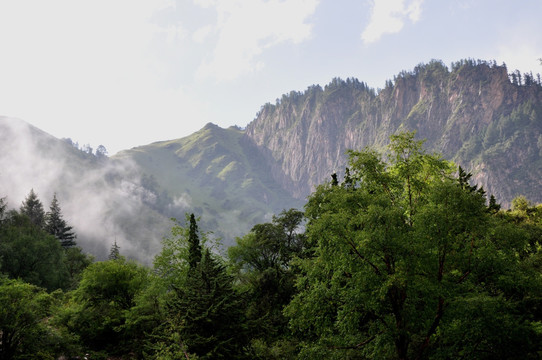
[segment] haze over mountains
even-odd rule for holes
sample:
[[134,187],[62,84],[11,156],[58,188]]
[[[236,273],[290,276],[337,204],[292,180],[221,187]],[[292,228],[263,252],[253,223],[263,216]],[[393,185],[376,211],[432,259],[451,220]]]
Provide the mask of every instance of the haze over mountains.
[[417,130],[417,138],[426,138],[426,149],[440,153],[473,173],[473,178],[506,207],[520,193],[535,202],[542,202],[542,91],[539,75],[513,73],[494,62],[470,61],[456,62],[449,68],[437,61],[416,67],[413,71],[399,73],[378,92],[355,79],[334,79],[324,87],[312,85],[302,92],[294,91],[277,99],[276,104],[264,104],[256,118],[244,129],[232,127],[224,129],[212,124],[185,138],[154,143],[123,151],[110,158],[99,157],[86,153],[19,120],[0,117],[0,197],[7,196],[9,205],[16,208],[33,187],[47,208],[55,191],[66,219],[77,230],[79,245],[103,259],[113,242],[117,241],[124,255],[149,263],[160,247],[160,240],[171,228],[171,216],[183,221],[185,211],[200,215],[202,231],[210,230],[228,246],[255,224],[270,220],[273,214],[292,207],[301,208],[307,195],[336,171],[341,177],[347,162],[346,150],[372,146],[382,149],[387,145],[389,136],[399,131]]

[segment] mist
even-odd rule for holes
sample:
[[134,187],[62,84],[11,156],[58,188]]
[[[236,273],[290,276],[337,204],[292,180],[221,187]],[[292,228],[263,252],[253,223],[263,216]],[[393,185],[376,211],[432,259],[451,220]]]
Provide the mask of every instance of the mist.
[[[30,190],[34,189],[47,212],[54,194],[56,193],[64,218],[77,234],[77,245],[100,260],[106,259],[114,242],[119,246],[121,255],[131,258],[148,265],[152,263],[153,257],[160,251],[162,238],[168,235],[173,224],[169,217],[157,211],[155,205],[160,199],[157,191],[144,186],[142,182],[142,173],[135,163],[127,160],[118,160],[97,157],[79,150],[67,142],[56,138],[18,119],[0,117],[0,197],[6,197],[9,208],[18,209]],[[181,214],[188,210],[190,206],[189,196],[172,199],[168,206],[170,213]]]

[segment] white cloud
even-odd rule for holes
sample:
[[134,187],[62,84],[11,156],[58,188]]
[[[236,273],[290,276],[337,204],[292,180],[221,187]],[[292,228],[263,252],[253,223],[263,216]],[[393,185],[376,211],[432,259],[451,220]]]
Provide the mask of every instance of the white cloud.
[[196,30],[193,34],[192,39],[197,43],[202,43],[206,40],[213,30],[213,26],[209,25],[206,25]]
[[60,0],[40,1],[0,1],[0,99],[0,115],[8,115],[21,118],[59,137],[71,137],[82,143],[104,144],[109,148],[112,143],[118,147],[111,152],[122,149],[121,138],[134,137],[134,131],[153,120],[151,130],[139,132],[147,139],[152,131],[156,132],[157,121],[176,123],[186,114],[203,114],[201,102],[195,101],[188,91],[178,84],[176,88],[164,88],[163,83],[168,70],[153,44],[158,43],[157,39],[171,47],[177,46],[187,34],[181,26],[168,24],[159,26],[152,16],[175,5],[170,1],[146,0],[84,1]]
[[391,34],[401,32],[407,18],[413,23],[415,23],[420,20],[423,0],[374,0],[373,7],[369,23],[361,34],[362,41],[367,44],[376,42],[385,34]]
[[[264,63],[256,58],[266,49],[285,42],[300,43],[310,37],[312,26],[306,22],[308,17],[313,14],[318,4],[318,0],[290,0],[286,1],[272,0],[268,1],[258,0],[196,0],[197,4],[203,7],[213,7],[217,12],[217,22],[215,28],[218,34],[218,39],[212,57],[201,64],[197,72],[197,78],[214,78],[218,80],[232,80],[243,74],[257,71],[264,67]],[[207,34],[210,29],[206,29]]]

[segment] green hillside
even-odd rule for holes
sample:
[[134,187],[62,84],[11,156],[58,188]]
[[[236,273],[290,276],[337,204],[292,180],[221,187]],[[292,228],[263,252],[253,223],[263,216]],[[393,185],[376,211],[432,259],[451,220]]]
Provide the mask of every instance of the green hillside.
[[143,185],[157,196],[154,206],[158,212],[181,220],[186,212],[194,212],[197,216],[201,216],[203,229],[213,229],[215,237],[221,238],[224,245],[231,245],[235,237],[243,235],[255,224],[270,219],[272,215],[285,208],[301,207],[302,202],[294,199],[273,180],[263,155],[244,139],[244,131],[234,127],[223,129],[210,123],[201,130],[185,138],[159,142],[123,151],[113,157],[114,161],[125,162],[134,161],[140,168]]

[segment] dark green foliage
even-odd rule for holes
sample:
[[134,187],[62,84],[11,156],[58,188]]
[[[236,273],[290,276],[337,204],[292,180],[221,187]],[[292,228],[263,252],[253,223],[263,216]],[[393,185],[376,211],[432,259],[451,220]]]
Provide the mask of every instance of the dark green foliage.
[[69,287],[69,276],[65,264],[65,255],[57,239],[37,226],[26,216],[12,211],[0,228],[0,271],[12,278],[20,278],[26,282],[52,290]]
[[0,277],[0,360],[23,359],[53,359],[55,354],[50,344],[53,340],[53,336],[45,321],[50,314],[53,297],[38,287],[25,283],[20,280],[10,280]]
[[202,255],[198,232],[198,228],[196,220],[194,214],[190,214],[188,239],[189,245],[189,254],[188,262],[191,269],[196,268],[197,265],[201,260]]
[[181,340],[186,347],[188,353],[192,353],[203,359],[225,359],[242,358],[244,353],[247,340],[247,334],[244,328],[242,299],[232,287],[233,279],[227,274],[225,268],[211,255],[208,248],[194,270],[189,273],[184,287],[175,289],[176,295],[169,305],[170,318],[173,319],[173,327],[177,330]]
[[64,260],[66,269],[67,269],[69,279],[69,283],[68,288],[72,289],[76,288],[80,281],[83,270],[90,265],[93,261],[93,257],[83,252],[81,248],[76,246],[75,246],[64,249],[65,256]]
[[76,236],[71,226],[68,226],[62,215],[61,210],[56,194],[55,194],[51,203],[49,212],[46,213],[45,218],[45,230],[50,234],[56,237],[60,242],[63,248],[67,248],[75,246],[76,244],[75,240]]
[[252,231],[244,237],[237,239],[237,245],[229,248],[228,253],[232,266],[248,296],[247,316],[250,332],[252,336],[252,348],[254,355],[263,358],[286,358],[292,355],[295,341],[287,326],[287,320],[282,313],[284,306],[289,303],[295,291],[294,285],[295,273],[291,265],[292,258],[303,257],[305,235],[299,231],[304,218],[303,213],[294,209],[282,212],[277,216],[273,216],[272,223],[259,224],[253,227]]
[[59,316],[59,321],[73,333],[78,335],[82,343],[87,347],[96,351],[105,350],[111,353],[126,353],[139,346],[138,342],[143,334],[134,335],[127,330],[127,317],[131,309],[136,306],[138,297],[149,284],[149,270],[135,263],[119,258],[118,260],[93,263],[84,270],[79,285],[72,294],[72,300]]
[[27,196],[23,202],[20,208],[20,213],[27,216],[33,224],[40,228],[43,228],[45,224],[45,213],[43,207],[43,205],[36,194],[32,188],[30,192]]

